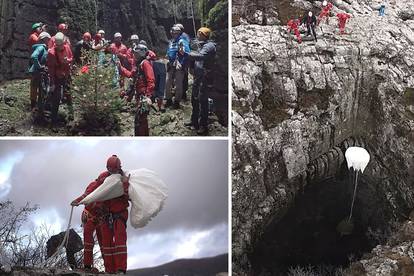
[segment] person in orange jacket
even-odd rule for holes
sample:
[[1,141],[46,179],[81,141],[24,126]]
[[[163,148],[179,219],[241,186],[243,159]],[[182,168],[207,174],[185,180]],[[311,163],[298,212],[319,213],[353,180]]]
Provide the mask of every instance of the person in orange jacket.
[[127,251],[126,242],[127,238],[126,229],[126,222],[128,218],[129,195],[128,197],[129,177],[126,176],[121,167],[121,160],[115,155],[113,155],[107,159],[107,171],[101,173],[95,181],[91,183],[91,187],[88,187],[84,194],[72,201],[71,206],[78,206],[80,201],[92,192],[104,182],[106,178],[112,174],[120,174],[122,183],[124,190],[124,195],[113,199],[102,202],[103,209],[105,213],[105,220],[99,226],[101,237],[101,250],[106,272],[111,273],[120,272],[125,273],[127,266]]
[[337,14],[339,26],[340,32],[341,35],[345,33],[345,26],[348,19],[350,19],[351,16],[349,14],[345,13],[341,13]]
[[129,78],[133,78],[132,86],[125,95],[130,102],[135,95],[137,103],[137,109],[135,117],[135,136],[149,136],[148,116],[149,110],[152,105],[151,96],[152,98],[155,86],[155,81],[154,72],[150,61],[146,58],[148,54],[148,49],[145,45],[139,44],[134,48],[135,63],[136,65],[131,71],[122,66],[121,62],[118,62],[119,71],[121,75]]
[[73,55],[70,47],[65,41],[64,34],[59,32],[55,36],[55,46],[54,46],[48,50],[48,57],[47,62],[48,70],[50,78],[50,87],[52,103],[51,111],[52,123],[56,125],[59,106],[61,99],[61,92],[63,88],[63,95],[67,98],[70,115],[69,115],[73,120],[73,110],[72,99],[70,94],[68,90],[68,82],[70,78],[71,64],[73,59]]

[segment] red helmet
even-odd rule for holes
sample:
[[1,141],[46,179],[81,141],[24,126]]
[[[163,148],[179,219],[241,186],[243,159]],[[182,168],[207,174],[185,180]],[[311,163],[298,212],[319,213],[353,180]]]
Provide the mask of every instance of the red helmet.
[[58,29],[60,32],[68,30],[67,29],[67,25],[63,23],[62,23],[58,25]]
[[117,171],[121,169],[121,162],[119,158],[115,155],[112,155],[112,156],[108,158],[107,163],[107,167],[108,171]]
[[83,35],[83,40],[91,40],[91,34],[89,32],[85,32]]

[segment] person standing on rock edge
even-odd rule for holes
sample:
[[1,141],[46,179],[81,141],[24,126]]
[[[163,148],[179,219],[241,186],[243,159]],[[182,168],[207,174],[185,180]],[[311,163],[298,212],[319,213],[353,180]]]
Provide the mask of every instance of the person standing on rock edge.
[[65,43],[65,38],[64,34],[59,32],[55,36],[55,46],[48,50],[48,54],[47,65],[50,78],[50,88],[52,100],[51,116],[52,118],[52,126],[56,125],[58,121],[58,112],[59,106],[61,99],[61,92],[63,88],[63,93],[67,100],[69,112],[69,119],[73,119],[73,111],[72,98],[70,93],[68,90],[68,82],[70,78],[71,64],[73,59],[73,55],[71,50],[69,44]]
[[151,97],[153,96],[155,85],[154,71],[150,62],[146,57],[148,56],[148,49],[145,45],[139,44],[133,50],[135,58],[134,63],[137,65],[131,70],[126,69],[128,68],[123,67],[121,61],[117,64],[121,75],[129,78],[133,78],[131,90],[125,95],[128,101],[131,101],[134,96],[137,102],[137,110],[136,110],[134,126],[135,136],[149,136],[148,114],[152,105]]
[[379,16],[384,16],[385,14],[385,3],[382,3],[379,10]]
[[326,21],[329,26],[329,16],[330,12],[333,7],[333,4],[329,2],[329,3],[325,0],[323,3],[323,7],[324,7],[321,12],[319,16],[318,15],[317,25],[319,25],[322,20],[326,17]]
[[194,61],[194,82],[192,92],[192,110],[191,121],[185,124],[188,127],[194,127],[197,131],[197,135],[208,135],[208,117],[209,107],[208,98],[210,93],[213,89],[213,78],[214,62],[216,51],[216,46],[214,42],[210,40],[211,30],[208,28],[203,27],[198,30],[197,35],[201,48],[198,52],[190,52],[189,59]]
[[[104,256],[104,252],[102,244],[102,234],[101,227],[109,213],[109,211],[104,208],[103,202],[95,202],[85,206],[81,218],[83,227],[84,241],[83,239],[84,247],[84,259],[83,259],[85,271],[92,272],[98,272],[93,267],[93,248],[95,243],[93,235],[95,231],[102,256]],[[71,206],[78,206],[80,201],[81,201],[103,183],[104,179],[110,174],[102,173],[97,179],[89,184],[83,194],[71,202]],[[104,260],[105,267],[109,266],[108,260]]]
[[339,26],[341,36],[343,34],[345,34],[345,26],[348,19],[350,19],[351,16],[349,14],[345,13],[341,13],[337,14]]
[[110,273],[126,273],[127,265],[127,247],[126,242],[127,240],[126,225],[128,217],[129,198],[128,194],[129,180],[130,176],[126,176],[121,167],[121,160],[115,155],[113,155],[107,159],[107,171],[101,173],[96,181],[96,185],[84,193],[83,195],[72,201],[71,206],[78,206],[80,201],[93,191],[104,182],[106,178],[112,174],[121,174],[121,180],[124,190],[124,195],[117,198],[111,199],[103,202],[103,207],[106,212],[105,221],[100,226],[102,245],[101,249],[105,267],[105,272]]
[[316,42],[317,42],[317,38],[315,30],[315,26],[317,22],[316,17],[310,10],[303,18],[302,20],[302,24],[305,24],[307,28],[307,36],[311,35],[311,33],[312,33],[314,37]]
[[[41,81],[41,70],[44,70],[46,65],[48,50],[47,48],[48,42],[51,37],[47,32],[42,32],[38,37],[38,42],[32,46],[31,65],[28,72],[32,74],[30,88],[31,86],[30,92],[31,108],[33,113],[36,109],[36,105],[44,105],[38,101],[40,83]],[[43,108],[39,106],[39,109],[43,109]]]
[[[127,62],[128,62],[128,57],[127,55],[128,49],[122,42],[122,34],[118,32],[114,34],[114,42],[110,45],[109,49],[112,54],[112,55],[116,56],[124,67],[125,67]],[[125,80],[124,76],[121,75],[119,79],[120,92],[120,96],[123,97],[125,96]]]
[[[180,109],[180,101],[182,100],[183,90],[183,85],[185,74],[188,69],[188,53],[190,52],[189,43],[187,40],[181,37],[181,31],[179,27],[173,26],[170,31],[172,38],[169,43],[167,51],[167,56],[169,60],[167,67],[166,95],[166,107],[173,106],[174,109]],[[172,87],[175,82],[175,98],[173,103],[172,96]]]
[[300,21],[295,19],[290,19],[287,24],[287,30],[288,34],[290,34],[292,30],[297,38],[298,42],[298,43],[302,43],[302,39],[298,28],[300,24]]

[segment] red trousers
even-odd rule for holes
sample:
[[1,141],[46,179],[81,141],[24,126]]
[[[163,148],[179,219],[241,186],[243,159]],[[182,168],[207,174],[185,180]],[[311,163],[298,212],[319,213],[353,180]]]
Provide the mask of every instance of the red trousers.
[[94,240],[93,235],[94,231],[96,231],[98,242],[102,253],[102,239],[101,228],[93,219],[89,219],[84,225],[84,265],[85,267],[89,266],[92,267],[93,265],[93,254]]
[[340,33],[343,34],[344,34],[345,30],[346,21],[339,21],[339,25]]
[[299,28],[295,28],[294,30],[293,28],[294,33],[297,38],[299,43],[303,42],[302,41],[300,33],[298,29]]
[[128,210],[125,210],[119,213],[112,214],[112,221],[107,221],[101,225],[102,237],[102,253],[104,261],[105,269],[106,273],[114,273],[118,271],[127,271],[127,245],[126,222],[128,218]]

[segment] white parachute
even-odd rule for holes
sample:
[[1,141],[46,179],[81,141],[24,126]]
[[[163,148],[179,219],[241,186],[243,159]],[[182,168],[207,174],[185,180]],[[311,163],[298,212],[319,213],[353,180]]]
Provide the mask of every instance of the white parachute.
[[370,160],[370,156],[366,149],[359,147],[350,147],[345,151],[345,156],[347,161],[348,169],[352,168],[356,171],[361,170],[362,174]]
[[[128,194],[132,204],[130,212],[130,223],[135,228],[139,228],[143,227],[154,217],[160,212],[167,197],[167,188],[165,184],[156,173],[147,169],[143,168],[124,172],[127,177],[130,174]],[[123,187],[120,174],[114,174],[107,177],[103,183],[79,203],[82,204],[88,204],[97,201],[102,201],[107,200],[121,196],[124,194]]]

